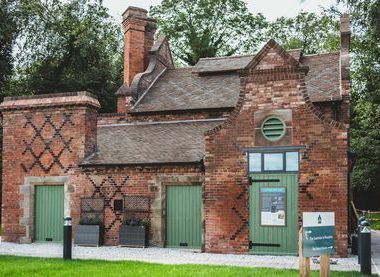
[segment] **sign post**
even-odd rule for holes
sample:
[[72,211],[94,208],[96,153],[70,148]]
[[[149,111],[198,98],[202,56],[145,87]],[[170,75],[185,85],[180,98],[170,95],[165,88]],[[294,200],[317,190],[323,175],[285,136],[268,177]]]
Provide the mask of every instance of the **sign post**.
[[[307,257],[320,256],[320,276],[326,277],[330,275],[330,255],[335,253],[335,241],[334,237],[335,231],[335,217],[333,212],[304,212],[303,215],[302,240],[302,253],[300,253],[304,259]],[[301,276],[301,270],[300,273]]]

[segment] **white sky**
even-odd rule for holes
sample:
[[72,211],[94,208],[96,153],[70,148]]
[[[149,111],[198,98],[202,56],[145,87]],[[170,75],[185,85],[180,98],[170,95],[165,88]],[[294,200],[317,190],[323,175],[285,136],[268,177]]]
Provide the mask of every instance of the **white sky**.
[[[309,12],[314,12],[318,13],[321,6],[326,8],[336,3],[336,0],[246,0],[246,1],[251,12],[255,14],[260,12],[266,17],[270,20],[274,20],[278,17],[283,16],[292,17],[298,14],[301,10]],[[109,8],[111,14],[115,19],[116,21],[121,23],[121,15],[128,6],[134,6],[144,8],[148,10],[151,5],[155,5],[159,4],[162,0],[103,0],[104,5]]]

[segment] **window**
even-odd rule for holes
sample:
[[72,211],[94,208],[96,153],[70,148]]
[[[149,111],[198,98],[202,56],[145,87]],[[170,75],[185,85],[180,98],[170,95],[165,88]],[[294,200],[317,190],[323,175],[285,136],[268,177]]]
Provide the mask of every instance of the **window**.
[[284,153],[265,153],[264,156],[264,171],[280,171],[284,170],[283,165],[284,167],[283,154]]
[[271,117],[266,118],[262,124],[261,129],[263,136],[268,140],[272,142],[280,140],[285,134],[286,130],[286,126],[283,120],[277,117],[269,116]]
[[249,171],[252,172],[260,172],[261,170],[261,153],[249,153]]
[[253,152],[255,153],[249,153],[248,158],[249,156],[249,172],[297,172],[299,169],[299,153],[292,151],[293,152],[275,152],[259,153]]
[[286,152],[286,171],[298,171],[299,169],[299,153],[297,152]]

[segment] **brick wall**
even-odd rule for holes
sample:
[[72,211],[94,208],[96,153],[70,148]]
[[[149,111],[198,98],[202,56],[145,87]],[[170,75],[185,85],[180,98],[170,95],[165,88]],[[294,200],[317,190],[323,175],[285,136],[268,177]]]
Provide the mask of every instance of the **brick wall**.
[[119,241],[119,228],[124,218],[124,212],[118,212],[114,210],[113,201],[116,199],[123,199],[127,196],[141,196],[149,198],[150,205],[150,209],[148,213],[140,212],[135,213],[133,212],[127,213],[128,217],[134,216],[148,219],[150,223],[150,245],[163,246],[165,230],[163,204],[165,190],[163,188],[165,185],[197,182],[203,182],[203,167],[195,164],[187,164],[189,165],[145,166],[87,168],[78,174],[71,177],[71,183],[75,184],[75,191],[71,197],[73,205],[72,210],[74,233],[76,224],[78,224],[80,216],[80,198],[99,198],[104,199],[105,207],[104,213],[105,245],[118,245]]
[[[249,211],[248,198],[249,185],[247,167],[247,156],[242,148],[258,146],[304,145],[305,149],[301,154],[301,159],[299,177],[299,216],[304,211],[334,211],[336,215],[336,228],[337,250],[339,255],[347,256],[347,193],[348,185],[347,174],[348,170],[347,161],[347,128],[342,124],[333,120],[319,111],[309,100],[306,90],[304,69],[297,67],[278,45],[271,41],[257,56],[252,65],[252,69],[243,73],[241,80],[241,91],[238,103],[230,118],[226,122],[206,134],[205,177],[205,251],[225,253],[244,253],[248,252],[249,236],[249,228],[248,215]],[[291,109],[291,121],[289,134],[279,141],[271,143],[258,138],[257,129],[261,126],[254,122],[260,111],[269,114],[275,110],[285,110]]]
[[85,92],[33,97],[7,98],[0,106],[3,116],[3,171],[2,180],[3,184],[2,207],[3,241],[18,241],[27,235],[25,226],[30,223],[22,223],[23,208],[20,203],[24,200],[19,188],[24,184],[24,177],[31,176],[60,176],[73,174],[77,169],[78,164],[85,156],[94,151],[96,144],[96,134],[97,110],[100,106],[97,100]]

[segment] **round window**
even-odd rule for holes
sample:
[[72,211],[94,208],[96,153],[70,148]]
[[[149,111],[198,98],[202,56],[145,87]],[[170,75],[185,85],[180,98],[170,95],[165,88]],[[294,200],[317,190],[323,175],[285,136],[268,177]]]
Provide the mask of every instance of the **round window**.
[[272,141],[277,141],[281,139],[285,134],[286,130],[286,126],[284,121],[280,118],[271,116],[265,119],[262,124],[261,129],[263,136],[268,140],[274,142]]

